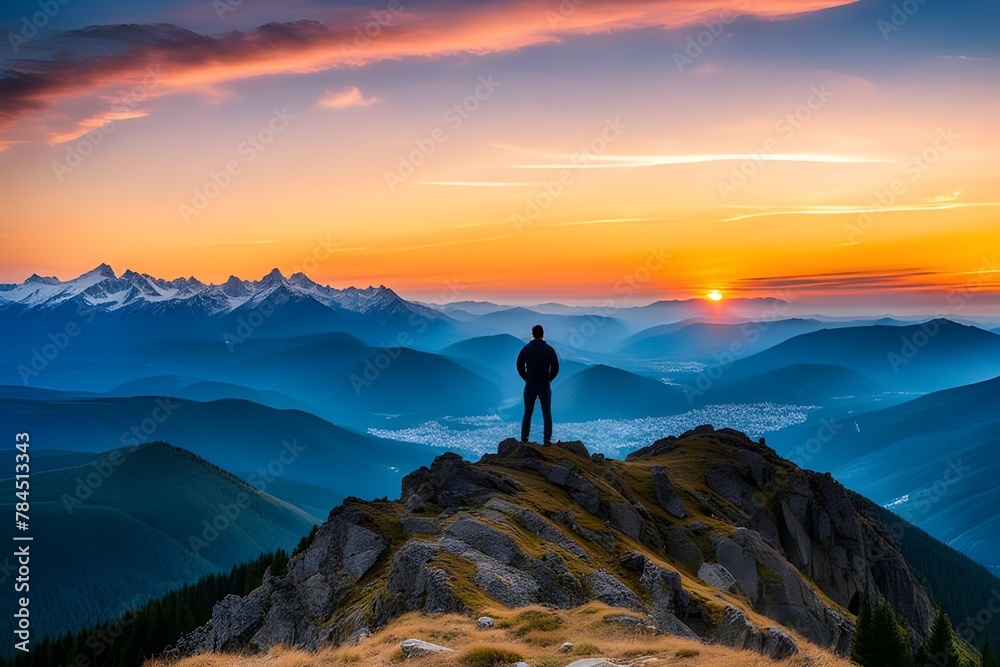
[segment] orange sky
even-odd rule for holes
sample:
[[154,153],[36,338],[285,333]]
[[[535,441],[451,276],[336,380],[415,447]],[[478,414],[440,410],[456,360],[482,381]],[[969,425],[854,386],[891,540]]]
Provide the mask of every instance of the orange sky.
[[[996,60],[928,48],[894,52],[867,23],[857,28],[859,49],[885,48],[892,57],[858,64],[847,50],[801,57],[790,37],[785,54],[774,37],[759,38],[721,12],[735,3],[592,1],[554,20],[538,2],[495,2],[449,12],[437,2],[400,12],[364,49],[343,49],[366,13],[344,11],[288,40],[258,31],[205,43],[176,35],[157,47],[126,45],[127,57],[94,59],[85,40],[71,62],[44,74],[40,87],[8,98],[0,118],[0,174],[5,192],[0,244],[3,280],[20,281],[32,273],[69,278],[103,262],[165,277],[194,275],[208,282],[304,268],[315,280],[337,286],[385,284],[407,296],[432,299],[449,283],[463,285],[463,299],[602,301],[657,253],[670,259],[642,285],[643,300],[700,296],[712,288],[731,295],[775,296],[784,276],[827,276],[794,284],[800,299],[871,299],[873,292],[933,304],[973,275],[995,292],[998,232]],[[749,25],[785,36],[817,25],[786,14],[843,2],[754,2]],[[676,64],[688,40],[707,33],[722,17],[728,21],[683,71]],[[873,277],[866,285],[842,276]]]

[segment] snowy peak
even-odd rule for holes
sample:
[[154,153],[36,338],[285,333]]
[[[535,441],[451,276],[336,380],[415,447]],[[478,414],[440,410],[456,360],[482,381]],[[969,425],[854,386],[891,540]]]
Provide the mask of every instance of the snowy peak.
[[251,291],[251,287],[246,283],[235,276],[231,275],[227,281],[221,287],[222,293],[229,297],[236,298],[244,298],[250,295]]
[[50,285],[59,283],[58,279],[54,277],[44,277],[37,274],[33,274],[25,281],[24,285],[43,284]]
[[79,276],[77,280],[89,278],[109,278],[113,279],[118,278],[111,266],[105,263],[102,263],[97,267]]
[[286,283],[285,278],[277,268],[274,268],[258,282],[263,285],[273,285]]
[[[224,315],[240,308],[252,308],[269,299],[276,299],[278,303],[290,301],[316,304],[344,314],[390,316],[409,315],[415,312],[428,315],[427,309],[405,300],[384,286],[375,287],[338,289],[318,284],[300,271],[287,278],[276,267],[257,281],[248,281],[232,275],[223,284],[205,284],[193,277],[167,280],[129,270],[118,276],[109,264],[103,264],[71,280],[61,281],[56,278],[33,275],[21,284],[0,285],[0,303],[16,303],[29,309],[50,310],[68,302],[81,303],[107,311],[164,313],[166,309],[183,307],[188,314]],[[431,311],[431,317],[444,317]]]

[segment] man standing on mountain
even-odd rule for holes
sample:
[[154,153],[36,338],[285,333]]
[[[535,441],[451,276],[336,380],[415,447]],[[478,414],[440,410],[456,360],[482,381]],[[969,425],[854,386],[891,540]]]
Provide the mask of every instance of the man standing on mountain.
[[551,391],[550,384],[556,377],[559,371],[559,363],[555,350],[544,341],[544,331],[542,325],[535,325],[532,329],[532,340],[522,348],[517,358],[516,365],[520,377],[525,381],[524,396],[524,413],[521,432],[521,443],[528,443],[530,428],[536,398],[540,401],[544,424],[544,444],[550,444],[552,438]]

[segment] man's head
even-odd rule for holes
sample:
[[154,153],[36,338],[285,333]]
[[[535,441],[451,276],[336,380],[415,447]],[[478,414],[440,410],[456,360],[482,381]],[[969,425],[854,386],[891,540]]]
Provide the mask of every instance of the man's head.
[[542,326],[537,324],[532,327],[531,331],[533,339],[542,339],[544,336],[544,330]]

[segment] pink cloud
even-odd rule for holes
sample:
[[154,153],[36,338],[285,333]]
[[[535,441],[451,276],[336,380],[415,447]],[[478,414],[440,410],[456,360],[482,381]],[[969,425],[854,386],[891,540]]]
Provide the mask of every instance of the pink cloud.
[[[392,59],[490,53],[514,50],[535,44],[559,41],[566,36],[653,27],[680,27],[747,3],[738,1],[668,0],[588,0],[585,4],[563,3],[546,10],[531,0],[513,0],[483,4],[399,4],[399,11],[374,13],[368,8],[347,8],[339,11],[335,24],[309,20],[286,23],[268,23],[248,32],[233,31],[214,37],[165,24],[98,26],[56,34],[50,44],[40,40],[32,46],[49,56],[14,61],[0,78],[0,129],[3,140],[18,139],[37,140],[50,115],[57,110],[79,124],[85,119],[65,107],[72,101],[93,99],[116,87],[141,85],[151,66],[158,72],[157,86],[147,94],[150,98],[186,91],[206,91],[228,82],[268,75],[318,72],[343,66],[359,66]],[[779,16],[845,4],[854,0],[758,0],[746,12],[764,16]],[[13,128],[27,119],[32,121],[18,131]]]
[[354,86],[349,86],[339,91],[333,92],[328,90],[318,102],[320,107],[329,108],[340,109],[352,107],[363,107],[373,105],[381,100],[377,97],[372,97],[366,98],[358,87]]

